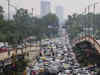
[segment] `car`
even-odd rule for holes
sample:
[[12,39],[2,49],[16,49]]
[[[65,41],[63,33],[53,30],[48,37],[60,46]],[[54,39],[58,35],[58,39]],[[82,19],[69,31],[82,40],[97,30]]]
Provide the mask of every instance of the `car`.
[[0,48],[0,52],[4,52],[8,51],[8,47],[4,46],[3,46],[1,47]]
[[64,70],[65,74],[71,74],[72,70],[65,70],[65,72]]
[[9,50],[13,50],[13,48],[10,44],[8,47]]
[[25,47],[22,45],[17,45],[17,49],[21,49]]
[[79,69],[74,69],[74,71],[73,71],[76,75],[79,71]]
[[86,72],[82,72],[78,74],[76,75],[92,75],[90,73]]
[[57,51],[58,56],[60,53],[60,55],[64,53],[61,51]]
[[78,69],[80,67],[78,66],[73,66],[74,69]]

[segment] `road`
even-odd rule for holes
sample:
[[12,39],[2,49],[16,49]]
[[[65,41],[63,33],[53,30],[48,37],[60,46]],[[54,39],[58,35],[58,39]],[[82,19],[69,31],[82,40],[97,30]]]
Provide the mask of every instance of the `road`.
[[[88,69],[88,67],[81,67],[79,63],[78,64],[77,60],[75,56],[75,53],[73,51],[71,47],[71,45],[69,41],[66,42],[66,40],[70,40],[68,38],[68,36],[63,36],[65,37],[62,37],[58,39],[59,38],[55,39],[55,40],[54,42],[50,42],[50,40],[49,40],[47,45],[46,43],[46,46],[42,48],[43,56],[41,56],[39,57],[39,61],[35,62],[37,63],[33,65],[32,64],[30,69],[29,67],[27,70],[27,75],[30,75],[30,73],[38,73],[34,75],[40,74],[43,75],[48,75],[46,74],[48,70],[48,73],[50,73],[50,75],[67,75],[65,74],[70,75],[75,75],[73,74],[78,75],[95,75],[97,74],[92,74],[90,73],[95,73]],[[47,46],[49,46],[53,46],[50,48]],[[54,50],[55,53],[53,53]],[[53,52],[52,49],[52,48],[53,48]],[[53,47],[55,47],[54,49]]]
[[[29,65],[34,64],[35,63],[35,58],[36,58],[36,56],[38,56],[40,51],[39,50],[40,50],[40,47],[39,46],[32,46],[32,47],[28,47],[23,49],[23,52],[29,53],[29,56],[25,55],[25,59],[28,59],[30,62],[29,62]],[[11,64],[12,62],[11,59],[10,59],[13,53],[15,54],[15,50],[10,51],[10,56],[8,56],[8,52],[7,51],[6,52],[0,53],[0,62],[2,59],[3,61],[7,59],[8,59],[6,62],[4,62],[5,64]],[[22,53],[22,50],[20,49],[17,50],[17,55],[21,54]],[[9,59],[8,59],[9,58]]]
[[36,56],[38,56],[40,52],[40,47],[30,47],[32,48],[28,47],[27,50],[29,53],[28,55],[30,56],[26,56],[24,57],[30,61],[29,64],[30,65],[34,65],[36,61]]

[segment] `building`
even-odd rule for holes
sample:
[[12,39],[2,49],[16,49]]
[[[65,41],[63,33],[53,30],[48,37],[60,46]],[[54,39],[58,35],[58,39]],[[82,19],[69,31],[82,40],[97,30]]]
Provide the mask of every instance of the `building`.
[[64,10],[62,6],[57,6],[56,9],[56,16],[58,17],[59,21],[59,36],[64,36],[62,35],[63,33],[64,20]]
[[63,24],[64,20],[64,8],[61,6],[57,6],[56,9],[56,15],[59,19],[59,23],[62,24]]
[[40,13],[41,17],[46,15],[51,12],[51,5],[50,1],[47,1],[41,0],[40,5]]

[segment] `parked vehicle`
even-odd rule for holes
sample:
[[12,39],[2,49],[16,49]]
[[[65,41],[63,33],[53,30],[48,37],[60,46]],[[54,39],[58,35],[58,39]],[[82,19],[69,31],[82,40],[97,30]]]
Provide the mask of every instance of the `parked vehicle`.
[[0,48],[0,52],[4,52],[8,51],[8,47],[4,46],[3,46],[1,47]]

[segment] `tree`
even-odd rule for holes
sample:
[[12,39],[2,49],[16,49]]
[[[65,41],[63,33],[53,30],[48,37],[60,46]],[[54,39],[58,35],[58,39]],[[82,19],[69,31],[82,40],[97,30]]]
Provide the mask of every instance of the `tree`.
[[80,64],[84,66],[88,66],[90,64],[94,65],[95,64],[99,64],[100,63],[99,58],[100,60],[100,54],[98,54],[98,52],[94,46],[94,44],[93,46],[90,42],[86,41],[82,41],[84,42],[77,43],[75,46],[74,48],[73,46],[74,51],[76,54],[77,59]]
[[[93,34],[93,31],[94,33],[99,34],[99,33],[95,32],[98,31],[99,32],[100,29],[99,26],[98,26],[100,23],[99,22],[100,15],[99,14],[96,14],[96,15],[92,13],[88,13],[88,14],[73,14],[72,16],[70,15],[68,16],[68,20],[66,20],[66,26],[67,26],[67,29],[72,35],[71,35],[71,39],[73,39],[76,38],[76,35],[77,35],[77,37],[79,37],[78,35],[81,35],[83,34],[86,33],[87,36],[89,33],[90,35]],[[92,31],[91,30],[89,30],[89,28],[92,28],[93,29]],[[95,35],[97,37],[98,35]],[[88,29],[87,31],[86,29]],[[92,32],[92,33],[91,32]],[[100,36],[100,35],[99,36]]]
[[14,15],[14,19],[16,23],[17,27],[16,25],[16,29],[17,33],[20,33],[16,36],[20,37],[17,39],[21,39],[22,37],[22,39],[26,37],[30,34],[31,29],[30,28],[32,19],[31,21],[31,18],[28,13],[27,10],[26,10],[22,8],[21,8],[18,10],[17,11],[16,15]]
[[6,39],[7,35],[5,34],[4,33],[5,22],[3,18],[4,16],[3,15],[4,11],[2,6],[0,6],[0,33],[1,37],[0,35],[0,41],[5,41],[7,38]]
[[2,6],[0,6],[0,19],[3,19],[3,15],[4,11]]
[[[58,30],[58,19],[56,15],[54,14],[49,14],[41,18],[33,17],[30,15],[26,9],[21,8],[17,10],[15,16],[14,14],[14,18],[13,20],[9,20],[9,22],[3,19],[3,14],[4,12],[2,7],[0,5],[0,36],[1,34],[0,39],[0,41],[4,41],[3,42],[7,41],[11,44],[14,44],[19,42],[17,41],[22,41],[26,38],[30,36],[34,36],[38,38],[36,39],[40,39],[43,38],[44,34],[49,36],[52,32],[53,35],[56,35]],[[49,25],[53,26],[51,27],[53,28],[48,28]]]
[[[59,25],[58,24],[59,21],[57,16],[54,14],[49,13],[49,14],[41,18],[41,23],[42,27],[41,28],[43,32],[44,33],[49,36],[51,35],[49,34],[56,35],[57,34]],[[50,29],[49,27],[50,25]]]
[[22,39],[23,39],[30,36],[34,36],[39,37],[41,29],[40,30],[41,26],[41,20],[39,18],[30,16],[26,9],[20,8],[22,9],[17,10],[16,16],[15,14],[14,17],[17,27],[16,26],[17,30],[16,30],[18,34],[19,35],[17,35],[19,40]]

